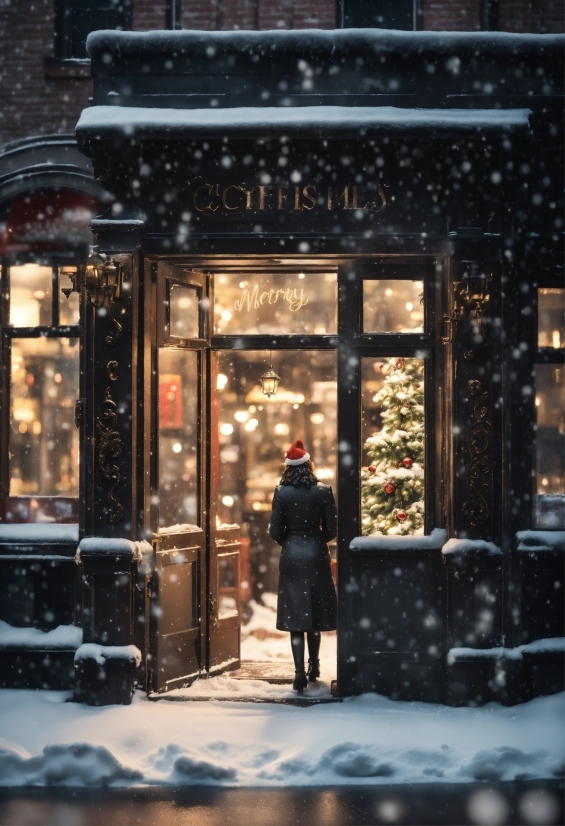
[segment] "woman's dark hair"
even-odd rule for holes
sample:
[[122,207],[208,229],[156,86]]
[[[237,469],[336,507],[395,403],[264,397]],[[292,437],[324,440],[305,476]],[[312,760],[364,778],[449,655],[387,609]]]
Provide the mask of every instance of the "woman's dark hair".
[[283,465],[284,470],[280,481],[280,485],[292,485],[296,487],[305,486],[308,490],[314,485],[318,484],[318,480],[315,475],[312,461],[309,460],[301,465],[293,466]]

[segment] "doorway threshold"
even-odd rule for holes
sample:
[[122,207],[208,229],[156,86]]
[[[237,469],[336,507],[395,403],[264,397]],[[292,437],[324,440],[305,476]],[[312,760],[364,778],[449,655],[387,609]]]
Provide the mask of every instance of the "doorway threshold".
[[332,692],[332,683],[323,680],[308,685],[303,694],[299,694],[293,691],[292,684],[294,676],[292,662],[275,662],[243,661],[239,669],[225,672],[221,675],[201,678],[185,688],[173,690],[163,694],[150,694],[148,699],[152,701],[191,702],[213,701],[247,703],[270,703],[306,707],[314,705],[342,702],[342,698],[335,696]]

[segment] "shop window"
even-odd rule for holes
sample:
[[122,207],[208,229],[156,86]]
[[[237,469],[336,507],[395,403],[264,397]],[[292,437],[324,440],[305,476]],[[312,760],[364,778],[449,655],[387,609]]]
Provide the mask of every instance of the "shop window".
[[409,333],[424,332],[423,281],[382,279],[363,279],[363,333]]
[[188,339],[195,339],[201,337],[198,310],[200,297],[199,290],[194,287],[173,283],[170,287],[170,334],[171,338]]
[[199,354],[196,350],[160,348],[159,356],[158,420],[159,424],[158,452],[159,478],[159,531],[182,527],[186,530],[199,526],[198,473],[198,366]]
[[86,40],[89,33],[96,30],[111,29],[127,30],[132,28],[132,5],[131,0],[56,0],[56,23],[55,46],[56,57],[60,59],[87,58],[86,47]]
[[535,523],[538,528],[556,529],[565,527],[565,369],[563,364],[565,343],[565,289],[553,287],[542,287],[538,289],[537,319],[537,333],[538,341],[537,362],[534,366],[535,408],[535,434],[534,483]]
[[8,472],[4,477],[4,520],[13,522],[44,521],[77,521],[79,440],[74,418],[75,401],[79,394],[78,295],[68,302],[61,292],[61,287],[70,285],[69,273],[76,270],[70,266],[51,266],[29,263],[5,267],[3,271],[4,293],[7,300],[7,323],[3,328],[8,380],[5,396],[8,400],[6,439],[2,443]]
[[538,347],[543,348],[547,347],[557,349],[565,347],[565,290],[557,288],[539,288],[538,293]]
[[215,278],[214,334],[221,335],[317,335],[335,334],[337,330],[337,271],[311,272],[294,271],[279,272],[270,270],[245,273],[220,273]]
[[391,535],[424,534],[424,438],[425,432],[424,409],[424,360],[417,358],[392,357],[382,358],[362,358],[362,445],[361,498],[362,531],[364,535],[380,534]]

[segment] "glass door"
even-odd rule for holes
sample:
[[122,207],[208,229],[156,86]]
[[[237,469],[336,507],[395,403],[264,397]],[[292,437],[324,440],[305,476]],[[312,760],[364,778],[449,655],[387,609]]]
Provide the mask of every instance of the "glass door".
[[160,692],[180,687],[199,675],[206,666],[205,628],[206,622],[206,543],[207,534],[205,433],[207,424],[206,415],[208,324],[208,283],[205,275],[163,263],[159,265],[157,291],[157,365],[156,385],[152,394],[157,437],[155,456],[154,490],[152,498],[152,521],[156,528],[154,535],[156,588],[153,597],[152,615],[156,621],[155,643],[156,647],[152,690]]

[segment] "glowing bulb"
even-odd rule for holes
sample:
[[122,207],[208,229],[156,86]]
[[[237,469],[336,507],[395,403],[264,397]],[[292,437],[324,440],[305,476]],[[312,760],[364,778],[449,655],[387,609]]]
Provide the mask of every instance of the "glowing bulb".
[[391,297],[393,294],[393,290],[390,288],[386,288],[385,290],[385,294],[387,297]]
[[173,452],[178,454],[179,453],[182,451],[182,447],[181,443],[180,443],[176,442],[178,443],[173,444],[172,448]]
[[545,476],[542,480],[542,485],[544,486],[548,486],[549,482],[549,481]]
[[225,375],[220,373],[217,377],[217,389],[221,391],[225,388],[228,382],[228,377]]
[[276,435],[288,435],[290,429],[289,428],[288,424],[284,423],[277,423],[274,430]]
[[535,406],[538,407],[540,406],[541,402],[540,398],[536,396],[535,401]]
[[230,321],[232,317],[232,313],[228,310],[223,310],[221,314],[221,320],[225,322],[226,322]]
[[560,335],[560,331],[559,330],[555,330],[553,331],[552,332],[552,344],[553,348],[560,348],[561,346]]
[[253,507],[253,510],[257,511],[261,510],[261,503],[257,502],[253,502],[252,509]]
[[253,432],[257,427],[259,423],[257,419],[253,418],[246,423],[244,427],[247,432]]
[[234,413],[234,417],[236,421],[242,423],[246,422],[249,418],[249,414],[247,411],[243,410],[239,410]]
[[234,498],[231,496],[227,495],[223,497],[222,498],[222,504],[226,506],[227,507],[232,507],[234,503]]
[[325,421],[325,417],[323,413],[319,412],[315,412],[317,413],[312,413],[310,416],[310,421],[314,424],[318,425],[323,423]]
[[413,310],[413,306],[412,302],[407,302],[405,306],[408,311],[412,311]]
[[228,436],[232,434],[234,430],[233,426],[229,423],[223,423],[222,425],[221,423],[219,430],[222,435]]

